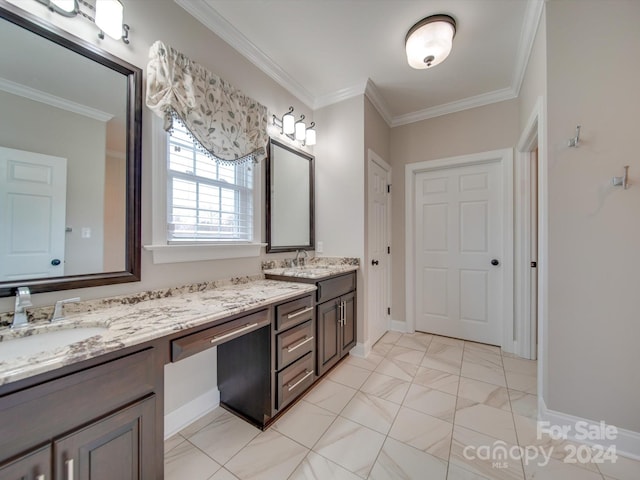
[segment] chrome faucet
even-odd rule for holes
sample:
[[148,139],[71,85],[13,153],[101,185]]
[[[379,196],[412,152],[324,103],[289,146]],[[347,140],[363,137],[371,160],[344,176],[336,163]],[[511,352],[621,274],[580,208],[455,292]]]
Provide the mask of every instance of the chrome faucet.
[[[296,256],[294,262],[295,266],[304,266],[304,259],[308,259],[308,255],[306,250],[297,250],[296,252]],[[304,255],[304,257],[302,263],[300,263],[302,254]]]
[[26,326],[28,323],[26,308],[32,306],[30,295],[29,287],[18,287],[16,291],[15,307],[14,314],[14,318],[12,323],[11,328]]
[[55,304],[54,311],[50,322],[54,322],[64,320],[64,315],[63,306],[68,303],[76,303],[80,301],[80,297],[76,297],[57,301]]

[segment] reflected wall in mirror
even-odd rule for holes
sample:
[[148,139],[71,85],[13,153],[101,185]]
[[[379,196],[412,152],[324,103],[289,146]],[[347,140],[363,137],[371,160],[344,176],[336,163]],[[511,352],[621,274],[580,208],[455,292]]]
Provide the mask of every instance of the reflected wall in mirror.
[[140,173],[141,151],[141,70],[9,4],[3,3],[0,12],[0,112],[2,127],[0,131],[0,296],[13,295],[16,286],[28,286],[32,292],[38,292],[137,281],[140,277]]
[[315,242],[314,209],[314,157],[308,154],[274,140],[270,138],[269,153],[267,160],[267,187],[266,192],[267,214],[266,224],[267,242],[267,253],[282,252],[300,250],[313,250]]

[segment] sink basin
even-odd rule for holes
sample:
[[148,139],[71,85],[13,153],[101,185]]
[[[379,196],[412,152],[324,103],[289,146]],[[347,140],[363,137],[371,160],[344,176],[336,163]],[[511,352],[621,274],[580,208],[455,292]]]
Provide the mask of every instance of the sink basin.
[[64,347],[87,339],[93,336],[100,335],[106,333],[109,329],[105,327],[95,326],[88,327],[64,328],[38,332],[25,336],[5,337],[0,344],[0,362],[10,360],[19,357],[32,356],[38,353]]

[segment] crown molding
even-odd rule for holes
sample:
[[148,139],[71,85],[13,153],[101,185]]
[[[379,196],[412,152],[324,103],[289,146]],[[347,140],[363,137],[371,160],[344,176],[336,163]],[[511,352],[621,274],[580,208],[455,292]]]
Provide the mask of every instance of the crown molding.
[[535,39],[539,22],[543,12],[545,0],[528,0],[520,36],[515,66],[510,86],[502,89],[489,92],[460,100],[397,116],[392,115],[386,102],[373,82],[369,78],[364,86],[360,84],[345,88],[323,95],[315,97],[304,87],[236,29],[232,24],[225,19],[210,5],[206,1],[198,2],[187,0],[173,0],[181,7],[228,43],[247,59],[307,106],[313,110],[337,103],[362,94],[366,95],[389,126],[395,127],[469,109],[516,98],[519,94]]
[[304,87],[247,38],[229,22],[225,19],[209,4],[205,1],[197,2],[186,0],[174,0],[177,4],[221,38],[257,67],[297,98],[309,108],[313,109],[315,102],[315,97]]
[[42,103],[103,122],[109,121],[113,116],[112,114],[77,103],[64,98],[60,97],[20,84],[11,81],[0,77],[0,90],[35,101]]

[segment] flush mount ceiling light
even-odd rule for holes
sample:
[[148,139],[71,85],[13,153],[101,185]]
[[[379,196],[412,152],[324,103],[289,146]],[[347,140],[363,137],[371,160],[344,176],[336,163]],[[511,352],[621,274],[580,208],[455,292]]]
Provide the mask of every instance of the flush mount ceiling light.
[[408,32],[405,39],[405,45],[408,63],[412,68],[419,69],[423,69],[430,68],[437,65],[446,59],[450,52],[452,47],[452,41],[456,32],[456,21],[449,15],[440,14],[430,16],[423,19],[416,23]]

